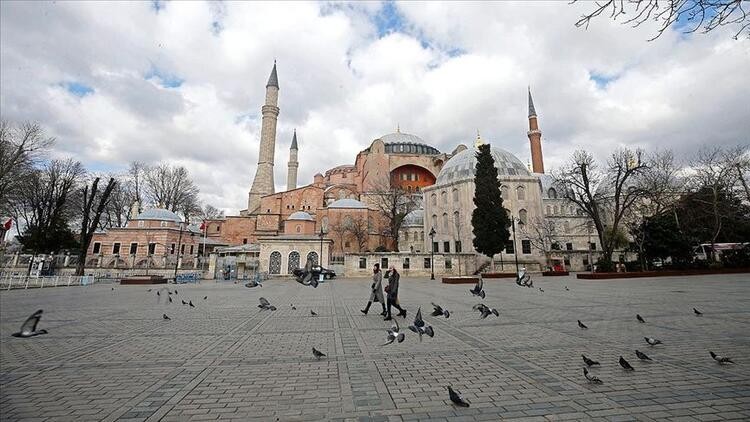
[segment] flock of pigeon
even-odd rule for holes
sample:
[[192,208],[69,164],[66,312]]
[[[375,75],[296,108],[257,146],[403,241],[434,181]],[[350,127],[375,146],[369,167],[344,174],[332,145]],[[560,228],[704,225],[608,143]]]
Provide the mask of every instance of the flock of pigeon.
[[[32,314],[22,325],[20,331],[11,335],[15,337],[28,338],[48,333],[45,329],[36,329],[44,312],[40,309]],[[412,323],[408,328],[419,336],[421,343],[423,335],[434,337],[435,332],[432,326],[426,324],[423,319],[420,306]],[[584,364],[583,371],[584,376],[590,383],[602,385],[603,381],[589,370],[602,364],[582,354]],[[394,325],[387,330],[386,341],[383,346],[396,342],[401,343],[405,340],[405,333],[401,332],[398,322],[394,318]],[[460,393],[450,386],[446,386],[451,402],[460,407],[470,407],[470,402],[462,397]],[[478,303],[471,308],[480,313],[480,318],[484,319],[491,315],[499,317],[499,311],[482,303]],[[432,303],[434,309],[430,316],[437,317],[442,316],[448,319],[452,313],[438,304]],[[486,293],[483,287],[483,282],[481,277],[476,285],[468,291],[473,295],[485,299]],[[172,295],[178,296],[177,288],[173,291],[165,287],[156,291],[157,300],[161,300],[162,292],[166,291],[168,303],[173,303]],[[274,311],[278,309],[265,298],[260,296],[258,307],[263,311]],[[709,350],[710,357],[721,365],[734,363],[731,358],[718,355]],[[624,371],[635,371],[634,367],[621,355],[618,362]],[[654,361],[648,355],[636,349],[635,354],[640,361]],[[662,344],[660,340],[647,336],[643,338],[650,347]],[[327,355],[313,346],[312,351],[314,357],[319,360]],[[533,283],[527,275],[523,282],[517,282],[518,286],[531,287]],[[249,287],[262,287],[262,284],[256,281],[251,281],[244,286]],[[195,307],[192,301],[180,299],[183,306]],[[583,330],[587,330],[588,326],[578,319],[578,327]],[[636,313],[636,320],[642,324],[646,323],[645,319],[640,315]],[[704,314],[693,307],[694,314],[699,317]],[[172,320],[165,312],[162,318],[166,320]],[[318,316],[314,310],[310,310],[311,316]],[[297,308],[290,303],[292,310]],[[569,291],[566,285],[564,290]],[[204,301],[209,297],[204,296]],[[149,293],[153,289],[148,289]]]
[[[591,383],[596,384],[603,384],[603,381],[598,377],[590,372],[589,368],[600,366],[600,362],[593,360],[582,354],[582,358],[585,365],[583,368],[584,377]],[[721,365],[734,363],[731,358],[718,355],[712,351],[709,351],[711,358]],[[635,368],[622,356],[620,356],[618,362],[624,371],[630,372],[635,371]],[[654,361],[647,354],[635,348],[635,355],[640,361],[649,362]],[[652,337],[644,336],[645,342],[651,347],[663,344],[661,340]],[[645,320],[640,314],[636,314],[636,319],[639,323],[646,324]],[[585,330],[589,327],[579,320],[577,322],[579,328]],[[694,307],[692,312],[699,317],[704,314]]]

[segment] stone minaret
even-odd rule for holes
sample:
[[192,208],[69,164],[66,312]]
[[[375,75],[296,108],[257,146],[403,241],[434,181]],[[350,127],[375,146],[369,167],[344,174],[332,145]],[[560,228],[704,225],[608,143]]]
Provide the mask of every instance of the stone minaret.
[[295,129],[290,149],[289,156],[288,166],[287,183],[287,191],[291,190],[296,189],[297,185],[297,172],[299,164],[298,163],[298,147],[297,142],[296,129]]
[[532,166],[532,171],[535,173],[544,173],[543,157],[541,143],[541,132],[538,126],[537,117],[533,102],[533,101],[529,86],[528,94],[529,126],[529,130],[527,133],[530,143]]
[[277,119],[279,114],[278,101],[279,87],[275,60],[274,65],[266,86],[266,92],[265,103],[262,109],[262,119],[261,138],[258,159],[258,163],[254,180],[249,194],[248,205],[248,213],[253,213],[258,209],[261,197],[275,192],[273,166],[274,168],[274,161]]

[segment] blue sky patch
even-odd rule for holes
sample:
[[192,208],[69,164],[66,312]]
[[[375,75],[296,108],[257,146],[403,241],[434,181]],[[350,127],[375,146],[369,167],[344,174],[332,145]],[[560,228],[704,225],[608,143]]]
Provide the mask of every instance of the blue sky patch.
[[93,93],[95,89],[80,82],[71,81],[73,82],[64,82],[59,84],[64,88],[70,93],[80,98]]
[[599,89],[603,89],[607,87],[607,85],[613,81],[617,80],[620,76],[609,76],[601,74],[594,72],[590,72],[590,79],[594,81]]
[[167,88],[178,88],[183,84],[184,80],[175,75],[162,70],[152,64],[152,65],[148,72],[143,77],[148,80],[155,79],[160,86]]
[[394,1],[387,1],[374,17],[374,22],[378,32],[379,38],[394,32],[403,32],[404,26],[403,18],[398,11]]

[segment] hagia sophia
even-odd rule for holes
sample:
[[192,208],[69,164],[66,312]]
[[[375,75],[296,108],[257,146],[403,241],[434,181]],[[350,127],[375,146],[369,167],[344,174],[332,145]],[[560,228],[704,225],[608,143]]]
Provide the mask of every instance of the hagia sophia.
[[[420,274],[432,270],[448,274],[471,273],[489,259],[476,253],[472,245],[471,213],[473,209],[475,153],[477,144],[484,142],[478,134],[472,145],[458,144],[451,152],[441,152],[418,136],[397,131],[376,138],[354,158],[353,164],[344,164],[314,175],[308,184],[299,184],[297,178],[300,145],[295,130],[289,151],[286,190],[275,193],[274,173],[277,121],[279,117],[279,81],[275,62],[266,86],[265,102],[262,108],[261,136],[257,166],[248,195],[247,208],[234,215],[206,221],[203,232],[193,228],[193,236],[188,237],[192,258],[202,253],[199,243],[215,255],[211,272],[229,270],[237,277],[256,270],[274,275],[287,275],[310,259],[327,266],[336,265],[348,276],[365,275],[375,261],[397,263],[408,273]],[[545,173],[538,116],[529,89],[528,98],[528,138],[531,160],[529,167],[511,153],[495,146],[491,149],[498,172],[504,204],[515,220],[515,245],[494,257],[495,265],[510,270],[515,259],[533,271],[552,266],[581,271],[590,264],[592,250],[597,250],[597,238],[587,227],[586,218],[558,194],[551,177]],[[382,211],[383,193],[397,185],[411,205],[398,233],[398,245],[389,234],[389,224]],[[176,216],[162,216],[164,210],[148,210],[133,218],[128,227],[134,230],[146,220],[152,225],[170,226],[180,219]],[[545,221],[555,223],[555,242],[544,251],[534,239],[533,227]],[[101,233],[92,244],[91,256],[95,256],[115,233]]]

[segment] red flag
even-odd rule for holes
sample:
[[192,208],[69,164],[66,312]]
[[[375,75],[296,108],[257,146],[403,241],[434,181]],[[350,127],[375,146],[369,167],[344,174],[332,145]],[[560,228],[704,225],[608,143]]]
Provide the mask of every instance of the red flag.
[[8,218],[3,224],[3,229],[7,231],[12,227],[12,218]]
[[203,231],[205,230],[206,226],[206,225],[205,221],[203,221],[200,227],[200,230]]

